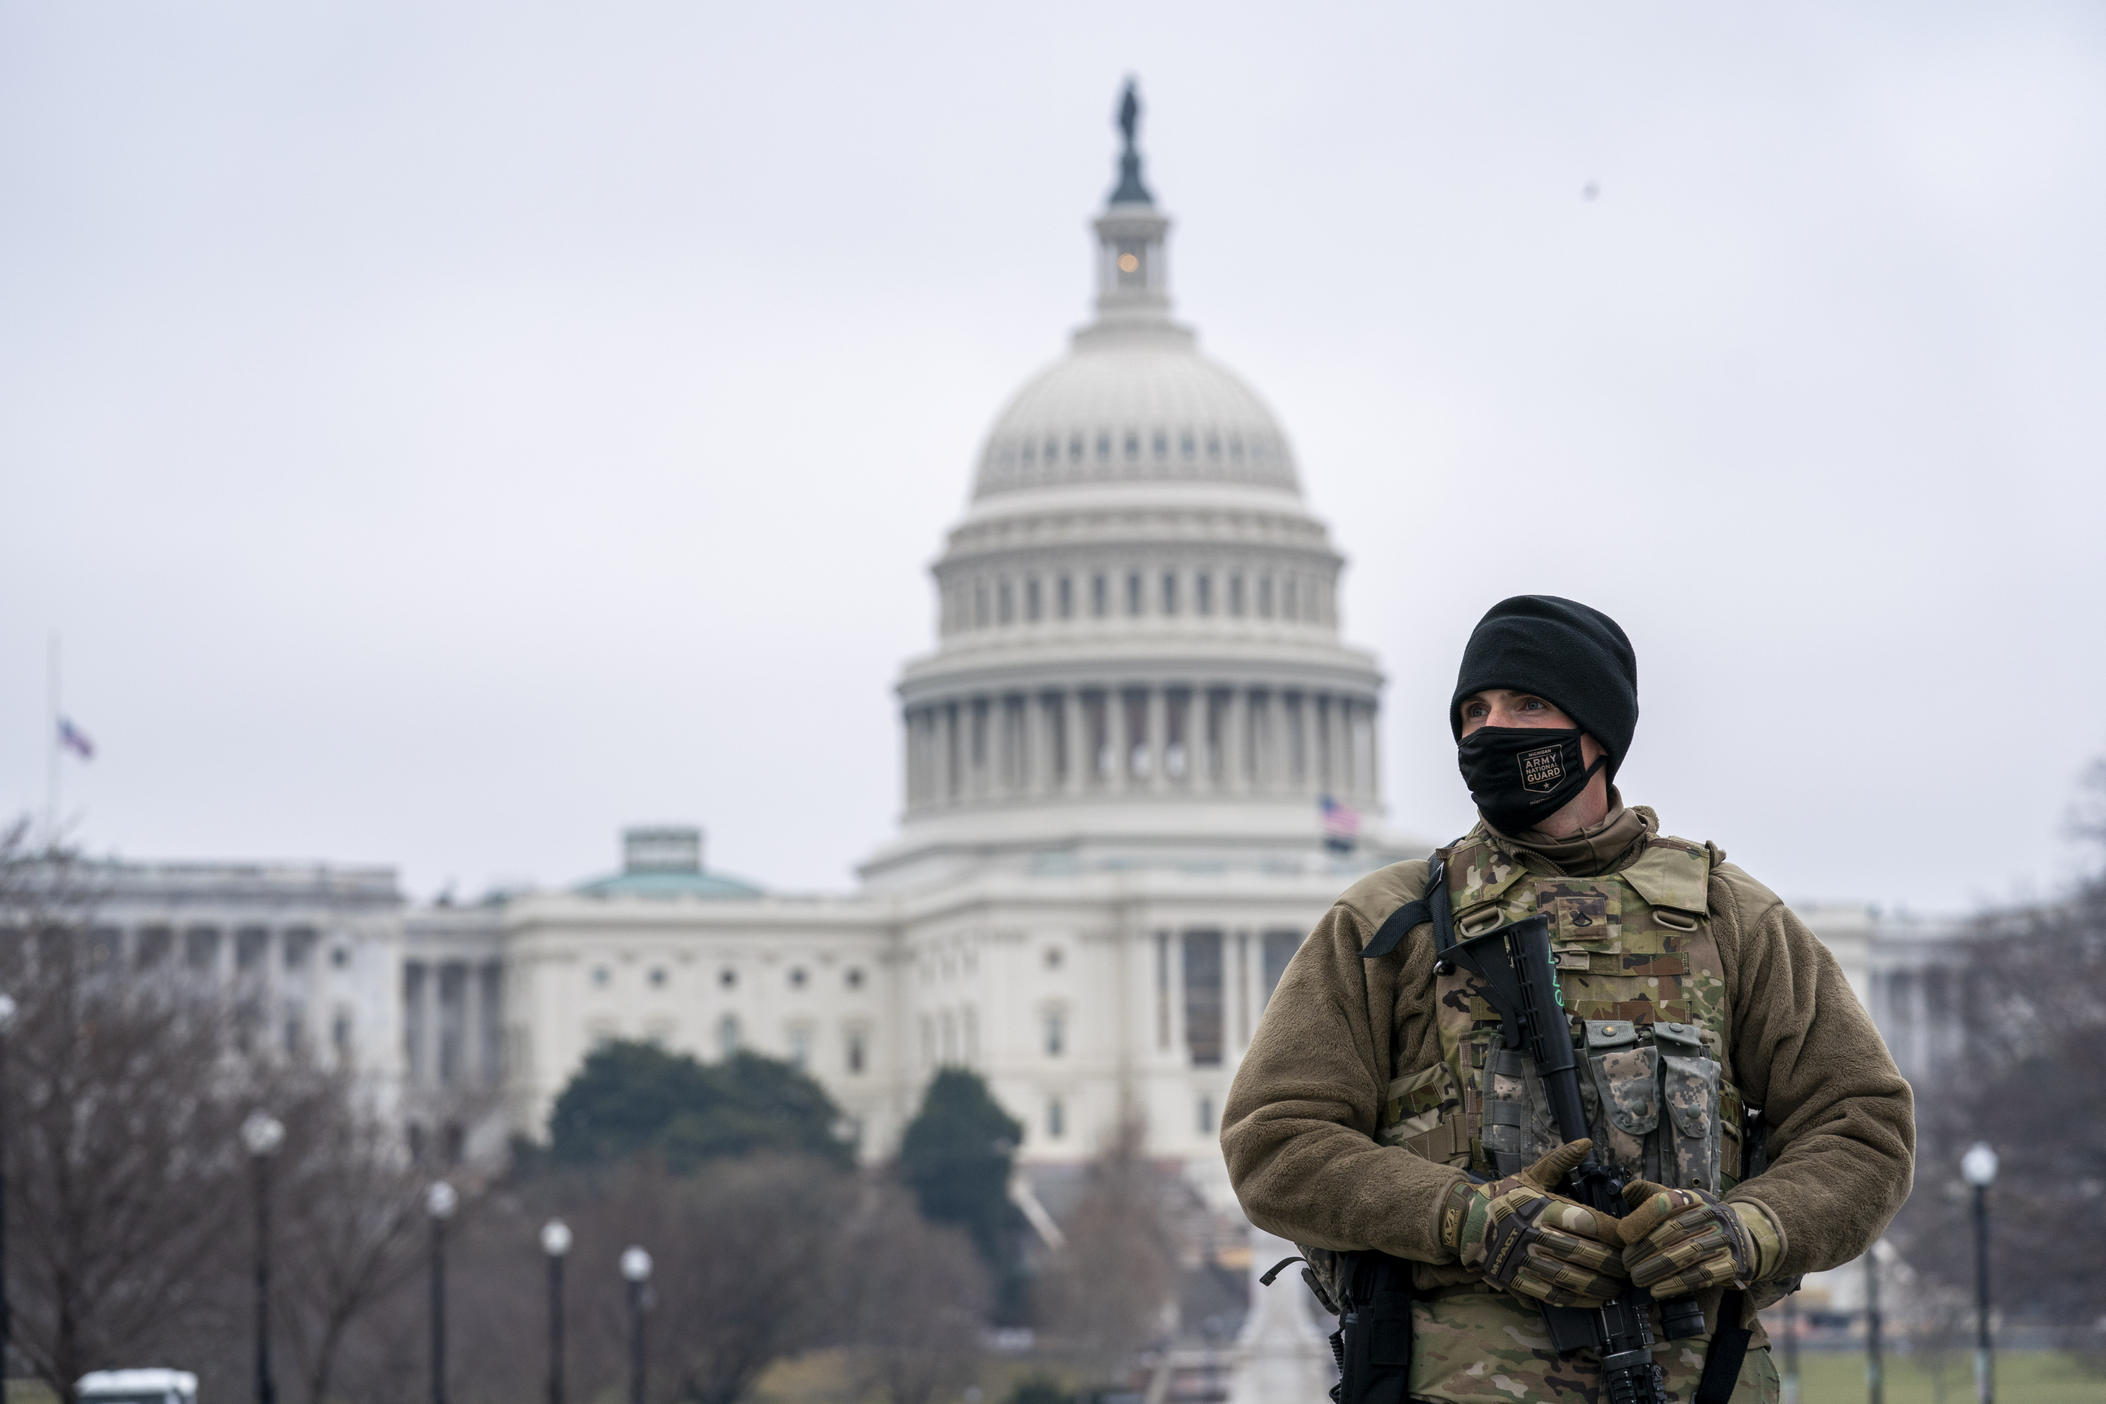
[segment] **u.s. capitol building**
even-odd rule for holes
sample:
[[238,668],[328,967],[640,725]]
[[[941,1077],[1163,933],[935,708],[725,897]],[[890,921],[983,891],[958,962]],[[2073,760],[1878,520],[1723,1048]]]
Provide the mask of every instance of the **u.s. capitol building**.
[[[1061,358],[1025,383],[996,418],[974,468],[970,501],[933,566],[938,638],[898,678],[901,825],[861,866],[859,889],[836,897],[768,893],[707,868],[699,829],[670,824],[629,830],[620,872],[570,888],[473,905],[406,906],[388,869],[136,864],[116,869],[96,935],[138,966],[150,950],[235,990],[255,1034],[359,1067],[418,1141],[443,1158],[500,1154],[508,1135],[542,1136],[552,1101],[598,1041],[650,1038],[709,1060],[744,1047],[799,1063],[823,1083],[855,1124],[865,1155],[886,1155],[939,1066],[971,1067],[1025,1128],[1019,1156],[1028,1166],[1085,1160],[1128,1118],[1217,1205],[1227,1201],[1216,1123],[1234,1067],[1288,958],[1333,897],[1366,867],[1427,850],[1384,829],[1377,742],[1382,678],[1374,654],[1344,641],[1337,603],[1342,558],[1303,497],[1289,439],[1261,399],[1173,317],[1166,251],[1170,222],[1145,184],[1129,118],[1116,188],[1093,226],[1094,311]],[[1325,847],[1318,808],[1326,798],[1361,821],[1350,856]],[[1870,923],[1836,916],[1845,964],[1862,979]]]

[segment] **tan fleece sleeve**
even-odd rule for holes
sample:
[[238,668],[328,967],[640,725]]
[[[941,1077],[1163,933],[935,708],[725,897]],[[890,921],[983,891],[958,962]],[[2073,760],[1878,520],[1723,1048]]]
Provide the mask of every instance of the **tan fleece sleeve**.
[[1710,901],[1733,1017],[1731,1057],[1736,1080],[1751,1105],[1763,1108],[1769,1127],[1769,1169],[1726,1196],[1765,1208],[1783,1240],[1780,1277],[1825,1269],[1852,1260],[1870,1246],[1905,1201],[1912,1182],[1914,1147],[1913,1096],[1831,953],[1780,899],[1736,866],[1722,863],[1713,872]]
[[1222,1120],[1221,1143],[1233,1186],[1249,1219],[1261,1228],[1305,1244],[1339,1250],[1374,1249],[1428,1263],[1453,1260],[1437,1236],[1440,1204],[1462,1172],[1373,1140],[1393,1072],[1411,1072],[1440,1057],[1431,1004],[1433,951],[1423,928],[1392,955],[1364,962],[1359,952],[1383,918],[1423,887],[1425,864],[1399,864],[1358,885],[1323,917],[1287,966],[1234,1079]]

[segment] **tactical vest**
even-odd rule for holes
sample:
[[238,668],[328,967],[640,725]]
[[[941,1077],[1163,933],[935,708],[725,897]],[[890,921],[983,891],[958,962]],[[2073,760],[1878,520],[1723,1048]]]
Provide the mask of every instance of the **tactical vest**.
[[[1709,848],[1655,835],[1635,862],[1620,871],[1592,877],[1531,877],[1480,828],[1442,854],[1458,940],[1540,913],[1550,921],[1553,956],[1576,1047],[1583,1057],[1582,1093],[1597,1152],[1630,1176],[1721,1193],[1742,1178],[1742,1098],[1731,1078],[1730,1028],[1721,963],[1708,916]],[[1490,1179],[1519,1172],[1561,1143],[1539,1077],[1524,1051],[1504,1048],[1498,1019],[1471,972],[1447,960],[1436,966],[1436,1014],[1442,1061],[1393,1080],[1377,1139]]]

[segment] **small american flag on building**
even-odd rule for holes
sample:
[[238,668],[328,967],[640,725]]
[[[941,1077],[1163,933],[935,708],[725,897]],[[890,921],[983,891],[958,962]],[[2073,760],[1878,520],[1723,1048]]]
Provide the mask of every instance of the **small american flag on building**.
[[1341,852],[1350,852],[1355,845],[1360,827],[1360,816],[1357,811],[1326,794],[1318,799],[1323,839],[1326,847]]

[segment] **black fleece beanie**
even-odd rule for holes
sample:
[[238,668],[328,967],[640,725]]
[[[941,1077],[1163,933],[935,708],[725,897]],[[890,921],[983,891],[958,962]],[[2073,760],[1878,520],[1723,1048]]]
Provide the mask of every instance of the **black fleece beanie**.
[[1612,781],[1632,741],[1638,716],[1635,652],[1623,631],[1608,615],[1572,600],[1546,595],[1523,595],[1503,600],[1485,614],[1467,643],[1449,713],[1457,740],[1461,734],[1460,702],[1474,693],[1494,688],[1535,694],[1555,704],[1607,750],[1606,772]]

